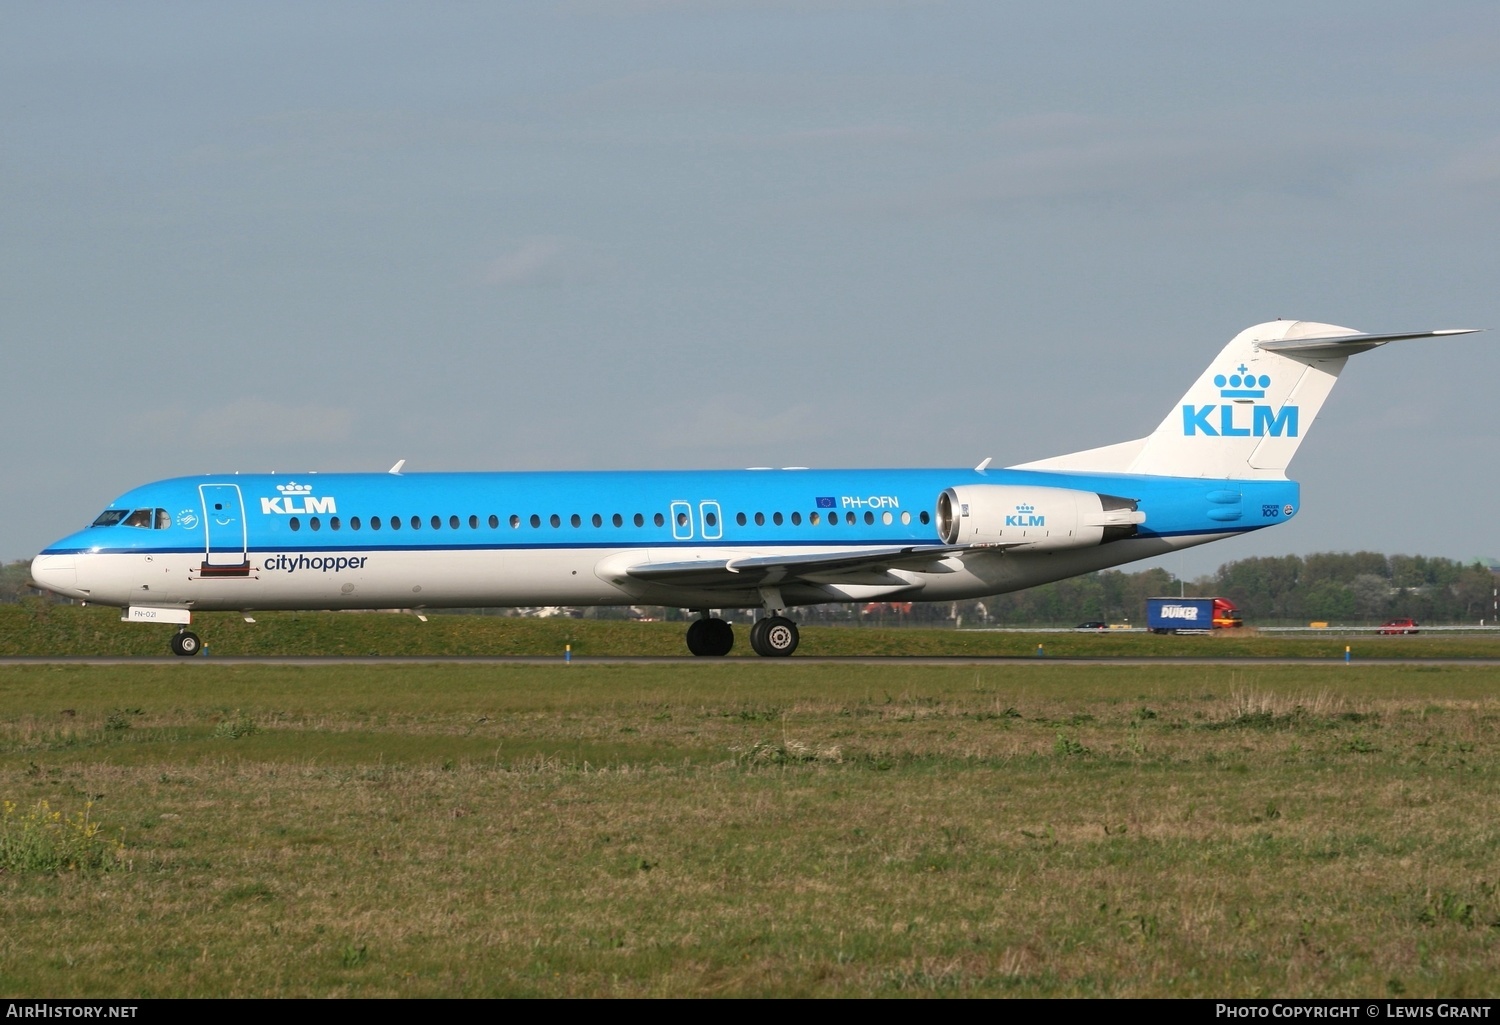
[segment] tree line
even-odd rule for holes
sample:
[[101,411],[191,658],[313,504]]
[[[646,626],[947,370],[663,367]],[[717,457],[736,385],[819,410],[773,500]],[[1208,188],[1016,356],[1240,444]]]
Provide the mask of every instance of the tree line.
[[[1301,624],[1317,620],[1339,625],[1372,625],[1403,616],[1430,623],[1473,623],[1495,620],[1495,592],[1500,576],[1478,561],[1469,564],[1438,557],[1356,552],[1247,558],[1224,564],[1214,574],[1184,583],[1159,567],[1136,572],[1108,570],[974,601],[900,604],[875,603],[815,606],[798,611],[804,622],[837,622],[987,625],[1073,625],[1087,621],[1140,623],[1144,619],[1146,598],[1159,595],[1222,596],[1234,601],[1250,624]],[[14,602],[35,593],[29,586],[29,559],[0,565],[0,602]]]
[[1287,625],[1321,621],[1341,625],[1374,625],[1405,616],[1428,623],[1473,623],[1494,621],[1495,590],[1500,577],[1481,562],[1465,563],[1445,558],[1365,552],[1329,553],[1302,556],[1256,557],[1225,563],[1212,575],[1181,583],[1161,568],[1132,573],[1106,571],[987,599],[988,610],[997,621],[1027,624],[1062,624],[1070,620],[1139,621],[1144,618],[1146,597],[1183,594],[1190,597],[1222,596],[1234,602],[1250,624]]

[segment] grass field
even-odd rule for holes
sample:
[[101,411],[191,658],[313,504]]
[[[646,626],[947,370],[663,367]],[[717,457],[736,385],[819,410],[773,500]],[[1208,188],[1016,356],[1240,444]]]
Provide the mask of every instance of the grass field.
[[0,873],[0,992],[7,996],[512,995],[1495,995],[1500,986],[1499,669],[1362,665],[1227,667],[1085,666],[1022,662],[979,668],[797,665],[795,660],[647,666],[239,667],[196,661],[165,666],[0,668],[0,799],[89,818],[122,845],[112,869]]
[[[295,612],[257,614],[253,624],[232,613],[195,613],[193,628],[203,639],[207,656],[274,655],[422,656],[427,655],[561,655],[568,644],[576,655],[685,655],[685,623],[521,618],[469,615],[432,615],[425,623],[410,615]],[[803,628],[799,655],[1032,656],[1040,643],[1048,655],[1061,657],[1198,655],[1339,659],[1349,644],[1358,659],[1394,657],[1500,658],[1500,634],[1426,634],[1399,636],[1321,634],[1261,635],[1250,629],[1195,636],[1158,636],[1142,632],[1053,632],[1019,633],[944,629],[816,626]],[[122,623],[118,609],[33,603],[0,607],[0,656],[166,656],[173,627]],[[748,627],[740,625],[732,658],[755,659],[748,642]]]

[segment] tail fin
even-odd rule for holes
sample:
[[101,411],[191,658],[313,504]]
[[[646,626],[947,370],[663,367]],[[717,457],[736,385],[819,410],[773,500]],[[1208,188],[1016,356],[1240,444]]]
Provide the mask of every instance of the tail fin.
[[1233,338],[1151,435],[1143,439],[1025,464],[1016,468],[1092,471],[1226,479],[1281,478],[1350,355],[1403,339],[1469,333],[1471,329],[1364,335],[1352,329],[1312,322],[1274,321],[1248,328]]

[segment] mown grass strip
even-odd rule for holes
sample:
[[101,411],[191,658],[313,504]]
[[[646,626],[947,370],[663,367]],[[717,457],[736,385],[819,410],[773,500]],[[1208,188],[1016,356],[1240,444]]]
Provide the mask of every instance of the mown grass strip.
[[[285,612],[258,614],[253,624],[232,613],[195,614],[194,630],[204,639],[207,656],[274,655],[405,656],[562,655],[569,645],[576,659],[597,655],[685,655],[685,624],[433,614],[425,624],[410,614]],[[1258,635],[1251,631],[1221,631],[1206,636],[1159,636],[1146,633],[1099,632],[1021,633],[902,628],[804,627],[799,652],[808,655],[1008,656],[1035,657],[1039,646],[1053,657],[1186,656],[1268,657],[1340,660],[1349,644],[1358,660],[1393,657],[1500,658],[1500,636],[1463,634],[1402,636]],[[33,603],[0,607],[0,656],[165,656],[172,628],[120,623],[118,610]],[[753,660],[743,625],[730,660]]]
[[1395,667],[864,667],[744,663],[713,666],[35,667],[0,669],[0,798],[72,814],[92,802],[91,819],[125,840],[114,871],[0,873],[0,993],[99,996],[774,995],[1491,995],[1500,939],[1499,670],[1475,667],[1420,671]]

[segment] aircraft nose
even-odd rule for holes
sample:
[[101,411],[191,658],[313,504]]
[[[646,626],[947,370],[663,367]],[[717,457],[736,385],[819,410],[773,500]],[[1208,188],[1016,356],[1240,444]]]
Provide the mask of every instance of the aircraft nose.
[[63,595],[76,594],[77,578],[75,557],[71,555],[39,555],[33,559],[30,569],[32,581],[37,587]]

